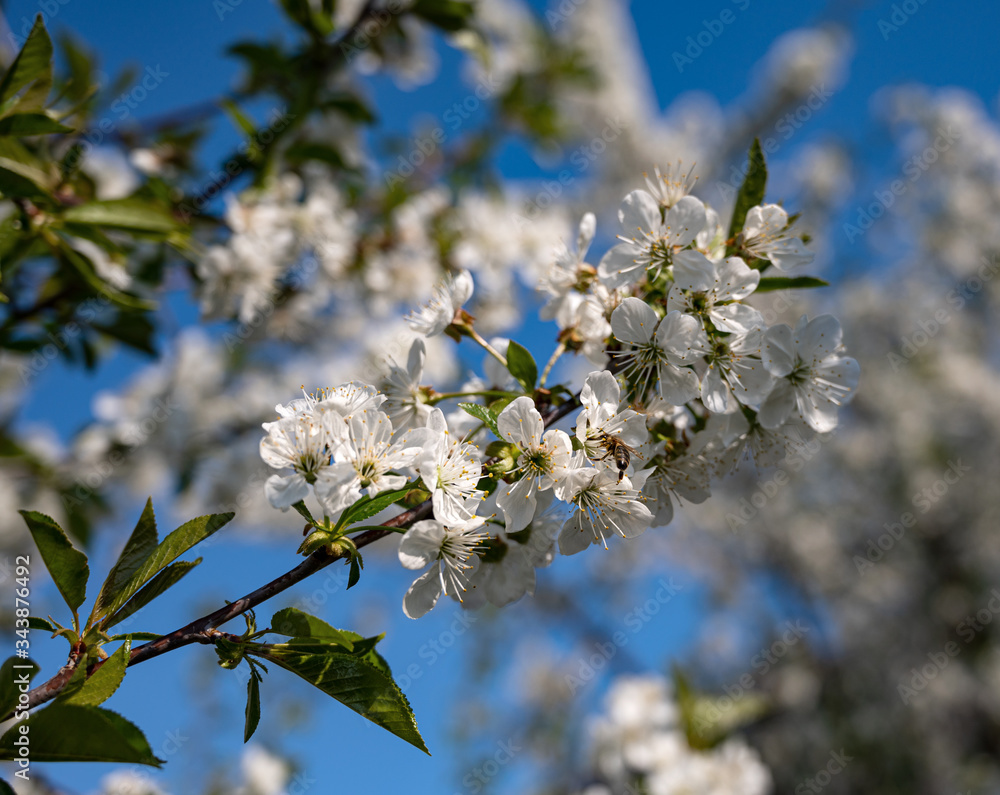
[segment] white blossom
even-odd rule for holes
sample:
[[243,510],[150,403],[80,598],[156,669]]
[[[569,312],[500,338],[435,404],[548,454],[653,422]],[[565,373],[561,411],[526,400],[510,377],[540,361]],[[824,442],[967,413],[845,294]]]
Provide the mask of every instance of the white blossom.
[[707,335],[695,317],[677,311],[671,312],[661,321],[650,306],[638,298],[626,298],[612,315],[611,322],[614,335],[618,340],[630,344],[625,350],[614,354],[627,362],[621,370],[626,379],[638,384],[640,398],[653,386],[662,398],[676,405],[682,405],[699,394],[698,376],[690,366],[709,351]]
[[[410,470],[422,449],[435,438],[436,432],[428,428],[420,428],[403,431],[394,438],[392,425],[386,413],[378,409],[365,408],[341,419],[339,439],[333,452],[334,463],[322,469],[317,475],[315,486],[316,497],[331,514],[338,514],[363,496],[373,497],[383,491],[402,487],[408,482],[408,476],[398,472]],[[339,425],[334,419],[334,428]]]
[[503,440],[515,444],[521,450],[514,472],[520,474],[520,479],[511,484],[501,483],[497,490],[497,505],[504,512],[507,532],[517,532],[527,527],[536,510],[538,491],[549,489],[559,485],[569,470],[572,446],[569,436],[564,431],[553,429],[545,431],[543,421],[530,396],[521,396],[512,401],[499,415],[497,425]]
[[440,334],[453,320],[456,314],[471,297],[473,293],[473,280],[468,270],[461,270],[456,276],[447,276],[443,282],[434,287],[433,296],[429,303],[407,316],[407,321],[414,330],[428,337]]
[[408,618],[419,618],[433,608],[443,593],[461,601],[471,575],[480,563],[475,552],[487,537],[480,529],[487,519],[480,516],[474,516],[465,521],[448,525],[436,520],[423,520],[411,525],[401,540],[398,553],[401,564],[408,569],[419,570],[430,564],[430,568],[414,581],[404,596],[403,609]]
[[586,213],[580,221],[575,251],[563,244],[560,246],[552,263],[544,272],[537,289],[550,295],[539,316],[544,320],[556,319],[561,329],[572,325],[577,308],[582,300],[582,294],[596,278],[596,269],[584,261],[588,252],[596,231],[596,219],[593,213]]
[[658,200],[645,191],[636,190],[626,196],[619,211],[619,217],[626,234],[618,237],[623,241],[611,249],[600,262],[598,273],[603,283],[610,288],[638,282],[650,267],[659,270],[669,266],[675,278],[680,274],[687,274],[691,269],[691,263],[697,263],[705,257],[700,252],[683,249],[693,242],[706,223],[705,205],[695,197],[685,196],[662,215]]
[[570,470],[561,489],[560,498],[577,508],[566,521],[559,537],[559,548],[563,555],[576,554],[594,543],[602,543],[606,549],[609,536],[616,534],[624,538],[633,538],[643,533],[650,526],[653,517],[640,495],[649,471],[637,472],[632,479],[625,477],[620,480],[618,476],[606,470],[592,467],[579,467]]
[[751,208],[747,213],[742,234],[743,248],[754,256],[769,260],[778,270],[788,270],[812,261],[815,255],[806,248],[800,238],[791,236],[787,212],[780,205],[766,204]]
[[424,339],[415,339],[411,345],[405,370],[394,362],[390,362],[390,368],[383,385],[386,400],[384,409],[392,422],[394,428],[399,429],[426,426],[433,407],[425,401],[427,396],[421,388],[420,382],[423,376],[426,347]]
[[588,458],[601,462],[604,468],[615,469],[615,462],[602,442],[608,437],[614,437],[629,447],[637,447],[646,441],[648,434],[645,417],[632,409],[620,410],[620,385],[610,372],[604,370],[592,372],[587,378],[580,395],[580,401],[584,408],[577,417],[576,434]]
[[414,466],[427,490],[431,492],[434,515],[436,519],[445,523],[456,523],[468,520],[475,511],[475,501],[469,499],[483,494],[477,490],[477,485],[482,476],[482,462],[476,445],[465,443],[449,432],[443,413],[435,406],[429,418],[428,426],[437,432],[437,436],[416,458]]
[[735,412],[740,404],[755,407],[766,397],[772,384],[772,378],[761,361],[762,330],[753,329],[745,334],[733,334],[723,338],[716,338],[712,345],[712,351],[707,357],[709,368],[701,383],[701,398],[707,408],[714,413],[726,413]]
[[741,302],[753,292],[760,280],[760,272],[748,267],[740,257],[729,257],[716,264],[705,258],[704,270],[712,284],[708,289],[699,291],[687,289],[676,283],[672,286],[668,296],[667,311],[677,310],[705,317],[720,331],[743,333],[763,325],[763,318],[758,310]]
[[682,166],[682,162],[678,162],[667,166],[665,174],[661,174],[659,167],[654,165],[654,172],[655,178],[651,179],[648,174],[643,174],[649,193],[657,199],[661,208],[667,210],[675,206],[679,201],[690,193],[698,179],[694,174],[694,164],[685,172]]
[[842,332],[839,320],[829,315],[822,315],[810,321],[803,315],[793,330],[783,323],[766,330],[764,365],[777,380],[773,389],[761,406],[759,419],[764,428],[775,429],[785,422],[793,410],[797,410],[808,425],[818,432],[825,433],[836,428],[838,408],[850,400],[858,383],[860,372],[857,362],[843,354]]

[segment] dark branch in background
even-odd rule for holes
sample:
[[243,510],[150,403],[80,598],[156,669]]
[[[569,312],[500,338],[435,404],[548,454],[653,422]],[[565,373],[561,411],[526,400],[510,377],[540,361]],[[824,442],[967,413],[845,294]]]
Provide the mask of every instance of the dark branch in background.
[[[275,596],[338,560],[345,559],[344,553],[318,550],[294,568],[263,586],[215,611],[155,640],[131,650],[129,665],[134,665],[193,643],[212,644],[217,633],[216,628]],[[380,528],[367,530],[353,538],[358,550],[402,528],[407,527],[432,515],[432,500],[428,500],[384,522]],[[56,697],[67,684],[82,652],[82,643],[80,650],[75,647],[68,663],[53,678],[28,692],[27,709],[32,709]],[[580,405],[578,397],[574,396],[559,406],[549,409],[543,416],[543,423],[548,427],[566,416]],[[88,669],[89,677],[103,664],[102,660]]]

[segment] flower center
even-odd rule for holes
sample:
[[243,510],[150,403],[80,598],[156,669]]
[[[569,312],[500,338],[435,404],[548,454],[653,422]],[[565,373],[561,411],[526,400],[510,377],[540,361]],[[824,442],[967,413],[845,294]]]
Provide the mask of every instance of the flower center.
[[552,464],[552,458],[550,453],[542,448],[525,452],[523,465],[529,475],[547,474],[551,470]]
[[372,484],[378,477],[378,470],[375,460],[363,460],[356,463],[355,467],[361,482],[361,487],[366,488]]

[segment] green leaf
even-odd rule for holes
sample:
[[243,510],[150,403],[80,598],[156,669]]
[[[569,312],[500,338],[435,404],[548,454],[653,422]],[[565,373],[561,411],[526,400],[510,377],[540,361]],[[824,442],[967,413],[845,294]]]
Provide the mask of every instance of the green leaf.
[[85,653],[77,660],[76,665],[69,680],[60,691],[57,697],[58,702],[67,700],[80,690],[82,689],[87,679],[87,673],[88,657]]
[[745,693],[735,701],[725,696],[717,696],[696,692],[679,669],[675,669],[674,678],[682,722],[689,744],[696,749],[709,749],[717,745],[733,732],[759,719],[770,711],[770,703],[766,696],[751,692]]
[[0,119],[0,135],[21,137],[35,135],[73,132],[73,129],[62,124],[44,113],[19,113]]
[[11,137],[0,138],[0,191],[10,196],[22,196],[30,198],[42,198],[51,201],[51,193],[53,182],[46,170],[46,166],[16,139]]
[[92,616],[102,615],[106,607],[112,603],[129,581],[154,552],[159,543],[152,501],[150,497],[132,533],[126,543],[117,561],[109,573],[97,598]]
[[351,555],[348,583],[345,590],[349,590],[360,581],[360,572],[363,567],[360,554]]
[[528,392],[533,392],[538,375],[536,362],[530,353],[522,346],[514,341],[510,341],[506,356],[508,363],[508,369],[511,374],[522,386]]
[[335,628],[320,619],[295,608],[284,608],[273,615],[270,624],[270,632],[295,638],[304,637],[321,639],[326,642],[334,643],[343,647],[346,651],[351,652],[354,648],[352,638],[356,634]]
[[819,278],[807,276],[800,277],[762,277],[755,291],[759,293],[774,291],[784,289],[813,288],[824,287],[829,286],[829,283]]
[[200,557],[193,561],[180,561],[172,563],[160,571],[119,610],[110,617],[104,620],[101,625],[105,630],[118,624],[144,607],[182,579],[189,571],[202,562]]
[[80,704],[86,706],[98,706],[111,697],[118,688],[125,675],[130,657],[132,639],[129,639],[113,654],[89,677],[81,688],[64,700],[64,703]]
[[245,713],[244,743],[248,742],[254,733],[259,723],[260,715],[259,676],[251,663],[251,672],[248,681],[248,695]]
[[500,437],[499,431],[497,427],[497,417],[486,407],[477,403],[463,403],[461,402],[456,405],[467,413],[485,423],[495,436]]
[[19,510],[25,520],[44,562],[64,599],[74,614],[86,598],[86,587],[89,575],[87,555],[75,549],[63,531],[53,519],[39,512]]
[[[160,767],[163,762],[154,756],[148,742],[143,734],[134,724],[112,711],[97,707],[57,702],[37,712],[28,721],[32,762],[78,761],[83,762],[111,762],[129,764],[141,764]],[[12,760],[17,758],[17,747],[13,743],[19,735],[19,721],[0,738],[0,759]]]
[[374,516],[386,508],[402,500],[413,487],[412,485],[407,485],[398,489],[384,491],[372,498],[363,498],[354,503],[345,510],[337,523],[337,528],[346,527]]
[[[742,231],[747,213],[753,207],[761,204],[764,198],[767,178],[767,170],[765,157],[758,138],[755,138],[749,152],[748,169],[742,185],[737,195],[727,239],[732,240]],[[736,254],[737,248],[735,242],[727,246],[726,256]]]
[[340,652],[319,653],[301,650],[290,644],[247,644],[247,652],[260,656],[301,677],[354,711],[429,754],[417,727],[415,719],[406,697],[387,673],[363,658]]
[[157,351],[154,343],[155,327],[148,314],[130,311],[125,312],[120,311],[113,322],[108,324],[96,322],[91,323],[92,328],[134,349],[155,357]]
[[109,615],[113,615],[140,590],[142,586],[181,555],[196,544],[213,534],[233,518],[234,512],[204,516],[191,520],[175,530],[166,537],[131,576],[112,599],[99,610],[95,610],[92,620],[99,620]]
[[18,680],[24,675],[28,684],[41,668],[30,659],[21,659],[15,656],[6,659],[0,668],[0,717],[8,715],[15,709],[20,692],[17,685],[25,683],[24,679]]
[[55,633],[57,628],[44,618],[28,616],[28,626],[32,629],[39,629]]
[[246,136],[245,147],[246,155],[251,162],[256,162],[260,159],[261,151],[257,139],[257,130],[256,125],[239,107],[234,101],[226,99],[221,102],[221,106],[236,128]]
[[67,260],[96,292],[105,296],[119,306],[134,310],[148,310],[155,309],[155,305],[147,300],[121,291],[102,279],[98,274],[90,259],[76,250],[69,241],[59,238],[59,250]]
[[0,82],[0,105],[4,105],[22,89],[37,81],[37,87],[26,93],[17,104],[25,108],[41,107],[48,95],[52,80],[52,61],[53,49],[51,40],[45,28],[42,15],[38,14],[34,24],[24,45]]
[[63,216],[64,222],[156,233],[167,233],[179,230],[182,226],[171,214],[145,199],[137,198],[124,198],[114,200],[94,201],[74,206],[65,211]]
[[297,142],[289,147],[283,156],[291,163],[298,165],[311,160],[322,162],[337,169],[346,169],[347,162],[339,149],[331,145],[313,142]]
[[447,32],[456,32],[466,28],[473,13],[473,8],[471,4],[454,0],[418,0],[409,9],[410,13],[423,18],[430,23]]

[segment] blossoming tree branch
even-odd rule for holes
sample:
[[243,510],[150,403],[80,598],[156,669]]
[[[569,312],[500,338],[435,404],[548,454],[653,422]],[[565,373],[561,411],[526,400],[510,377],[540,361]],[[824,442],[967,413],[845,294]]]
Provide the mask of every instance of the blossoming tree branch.
[[[379,379],[315,385],[280,404],[259,435],[259,456],[272,471],[262,489],[274,511],[296,511],[305,523],[299,563],[277,578],[173,632],[114,631],[203,561],[181,557],[233,519],[232,511],[200,516],[161,537],[150,500],[110,572],[92,583],[87,558],[56,520],[36,510],[21,513],[66,606],[49,616],[19,615],[19,630],[42,630],[69,643],[67,663],[20,699],[6,691],[2,714],[23,718],[33,736],[33,760],[109,761],[161,765],[137,725],[101,706],[123,683],[129,667],[193,643],[212,646],[223,669],[248,668],[244,739],[252,737],[261,718],[259,690],[265,679],[293,674],[425,752],[415,718],[373,636],[368,638],[292,607],[278,607],[262,622],[255,610],[335,561],[349,567],[349,589],[363,576],[365,547],[398,533],[398,560],[415,578],[399,599],[404,615],[418,620],[445,598],[472,610],[486,603],[502,607],[533,592],[538,571],[564,555],[591,554],[670,523],[677,505],[703,502],[746,457],[763,469],[837,425],[839,411],[856,389],[860,369],[844,351],[839,320],[827,314],[769,326],[753,303],[756,293],[823,286],[824,281],[799,273],[813,258],[786,209],[765,200],[767,171],[759,143],[753,143],[743,183],[726,218],[693,194],[695,179],[681,163],[654,172],[621,200],[614,244],[601,257],[591,253],[598,233],[595,213],[583,214],[572,246],[553,234],[537,288],[545,302],[540,313],[556,330],[541,368],[524,343],[483,335],[467,306],[480,285],[458,255],[445,261],[431,300],[405,317],[414,337],[408,349]],[[32,153],[7,136],[0,171],[32,239],[120,304],[122,324],[142,307],[119,263],[140,238],[196,249],[167,194],[133,198],[113,207],[98,199],[67,200],[67,179],[33,166]],[[260,194],[248,194],[229,208],[230,240],[196,254],[204,310],[250,318],[276,277],[272,269],[301,255],[293,236],[275,240],[266,261],[250,279],[251,254],[241,246]],[[62,125],[45,105],[51,83],[51,46],[40,22],[0,85],[7,128],[38,135],[63,135]],[[429,347],[442,339],[483,349],[486,364],[457,388],[435,388],[425,373]],[[314,235],[310,241],[334,279],[345,277],[351,251],[397,244],[385,230],[354,230],[351,245]],[[290,178],[275,188],[278,206],[309,212],[322,192],[342,224],[354,223],[362,211],[328,184],[302,197],[301,184]],[[459,26],[456,3],[416,4],[430,23]],[[578,381],[550,382],[563,356],[580,357],[590,371]],[[0,738],[2,758],[17,759],[21,719]],[[438,196],[423,219],[429,224],[447,209]],[[124,239],[105,234],[110,222],[130,230]],[[236,633],[219,628],[242,616],[246,630]],[[89,613],[81,612],[89,594],[97,593]]]

